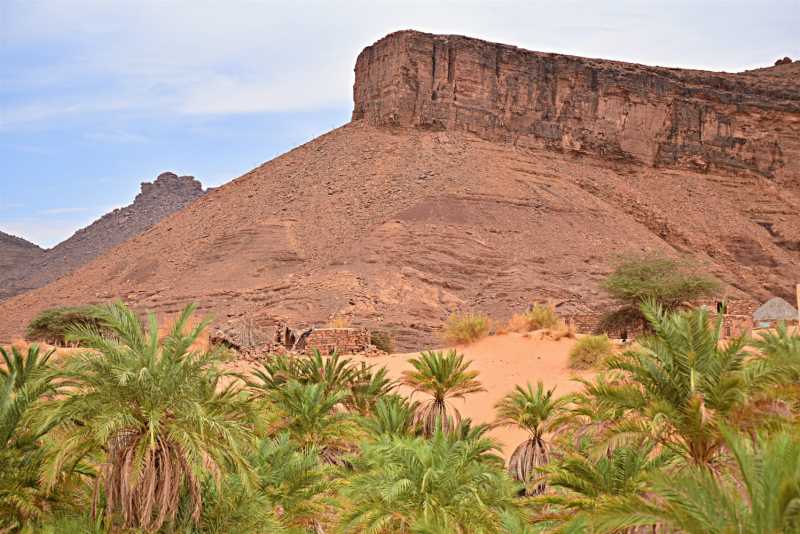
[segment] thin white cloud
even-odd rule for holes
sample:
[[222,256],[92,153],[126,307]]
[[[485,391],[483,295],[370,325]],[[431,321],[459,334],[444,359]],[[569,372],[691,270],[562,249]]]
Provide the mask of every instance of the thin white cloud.
[[[362,49],[391,31],[410,28],[439,33],[463,34],[538,50],[653,64],[734,71],[769,64],[773,59],[800,51],[796,20],[800,14],[797,2],[606,2],[186,2],[2,2],[2,54],[19,60],[4,63],[2,129],[11,129],[99,114],[144,112],[162,115],[208,115],[320,109],[351,102],[354,60]],[[60,50],[48,62],[24,61],[26,53],[43,48]],[[118,142],[132,142],[111,133],[96,134]]]

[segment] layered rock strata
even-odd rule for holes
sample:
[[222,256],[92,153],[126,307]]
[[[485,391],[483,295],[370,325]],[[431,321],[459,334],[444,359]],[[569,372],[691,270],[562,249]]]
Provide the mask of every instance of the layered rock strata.
[[[746,171],[774,179],[797,193],[800,189],[800,89],[797,75],[800,62],[738,74],[663,68],[539,52],[453,35],[435,35],[403,30],[386,36],[359,54],[355,70],[353,119],[379,124],[425,127],[471,132],[487,140],[507,142],[520,147],[545,148],[638,162],[651,167],[670,167],[703,172],[718,170],[738,172]],[[775,70],[785,71],[786,76],[775,76]]]

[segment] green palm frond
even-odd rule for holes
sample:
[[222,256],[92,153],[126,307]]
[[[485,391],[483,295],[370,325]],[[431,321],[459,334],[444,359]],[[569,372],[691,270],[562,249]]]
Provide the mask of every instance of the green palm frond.
[[362,461],[360,471],[348,480],[342,491],[348,502],[334,529],[338,533],[390,533],[401,532],[403,528],[417,532],[499,533],[516,518],[517,524],[524,523],[524,518],[516,497],[517,487],[496,463],[484,461],[486,456],[499,449],[488,437],[464,442],[457,433],[446,434],[439,425],[430,439],[407,437],[386,438],[375,442],[365,442],[362,447]]
[[733,452],[741,478],[741,482],[717,475],[698,466],[692,466],[677,474],[662,472],[654,475],[648,489],[648,497],[634,497],[614,502],[597,511],[597,532],[614,532],[637,526],[659,526],[664,530],[698,534],[712,532],[724,534],[759,534],[764,533],[795,534],[800,531],[800,441],[795,433],[759,437],[756,447],[727,427],[722,428],[724,439]]
[[303,385],[298,382],[291,382],[273,392],[272,398],[276,405],[287,414],[286,428],[295,442],[304,447],[316,446],[322,449],[320,453],[327,462],[341,465],[343,456],[355,450],[357,442],[366,435],[355,421],[354,416],[336,407],[349,395],[346,391],[327,392],[327,383],[309,384]]
[[471,362],[463,362],[463,355],[458,355],[455,350],[449,350],[446,356],[441,352],[428,351],[421,353],[420,357],[408,360],[416,370],[403,372],[402,384],[412,389],[412,396],[418,392],[428,395],[430,399],[420,404],[415,414],[415,421],[422,425],[423,432],[431,435],[438,419],[441,420],[447,432],[451,432],[460,427],[461,417],[459,411],[450,404],[450,399],[463,399],[466,395],[486,391],[477,379],[478,371],[467,371]]
[[[136,315],[121,303],[110,306],[96,306],[93,312],[103,328],[77,325],[70,328],[67,337],[88,348],[68,360],[63,373],[73,386],[70,393],[58,401],[49,419],[61,424],[64,434],[63,446],[49,455],[44,479],[51,487],[58,472],[78,462],[91,452],[106,450],[95,491],[95,498],[102,488],[106,497],[106,517],[119,513],[126,528],[158,529],[165,522],[178,520],[179,502],[186,491],[191,503],[189,514],[191,521],[199,520],[202,508],[202,483],[207,473],[216,474],[231,469],[248,489],[252,487],[254,475],[245,455],[254,442],[253,429],[261,427],[266,414],[258,405],[232,385],[239,378],[220,367],[228,356],[220,349],[198,351],[190,349],[209,322],[203,321],[192,327],[190,321],[196,305],[190,304],[180,313],[163,339],[159,340],[158,326],[153,313],[148,313],[147,327],[143,326]],[[223,380],[230,384],[223,388]]]

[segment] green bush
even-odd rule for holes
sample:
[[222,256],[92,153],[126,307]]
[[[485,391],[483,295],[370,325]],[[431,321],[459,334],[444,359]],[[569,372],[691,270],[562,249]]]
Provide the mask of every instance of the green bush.
[[560,325],[560,320],[556,314],[555,309],[555,305],[552,303],[540,306],[536,301],[533,306],[523,316],[527,324],[528,331],[534,331],[544,329],[557,329]]
[[457,345],[467,345],[484,337],[489,333],[491,326],[491,320],[484,315],[467,312],[456,312],[452,312],[439,333],[440,337],[449,343]]
[[61,307],[42,311],[37,317],[30,322],[25,332],[25,339],[29,341],[41,341],[55,345],[66,345],[64,337],[66,328],[73,325],[93,325],[99,329],[100,325],[98,320],[93,316],[94,310],[90,307]]
[[393,332],[382,330],[377,330],[371,332],[371,344],[377,348],[389,354],[391,354],[395,352],[394,340],[395,336]]
[[601,335],[588,335],[580,338],[570,351],[569,355],[568,368],[576,370],[587,370],[596,367],[603,360],[615,352],[614,344],[605,333]]

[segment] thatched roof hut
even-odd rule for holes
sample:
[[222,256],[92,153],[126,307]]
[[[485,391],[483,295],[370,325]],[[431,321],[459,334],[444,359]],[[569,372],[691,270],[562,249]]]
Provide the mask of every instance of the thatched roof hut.
[[213,337],[217,340],[226,342],[236,348],[259,348],[272,343],[273,339],[257,327],[251,317],[247,316],[234,321],[219,331],[215,333]]
[[753,319],[756,321],[793,320],[798,320],[798,311],[782,298],[776,297],[763,304],[754,314]]

